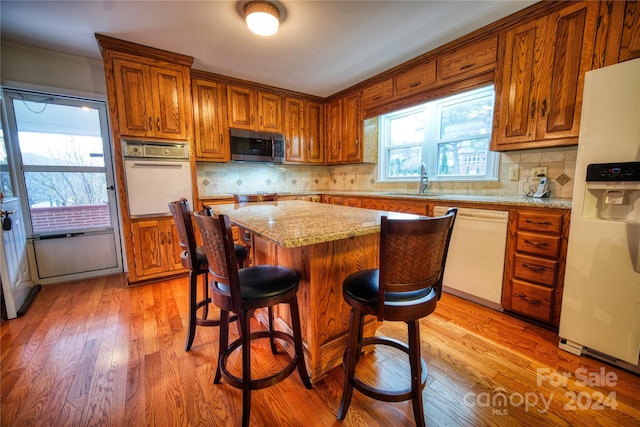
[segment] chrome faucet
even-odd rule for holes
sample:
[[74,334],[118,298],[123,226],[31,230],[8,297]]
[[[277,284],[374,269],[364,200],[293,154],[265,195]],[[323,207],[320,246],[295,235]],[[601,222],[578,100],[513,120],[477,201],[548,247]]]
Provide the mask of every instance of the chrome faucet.
[[429,188],[429,184],[427,172],[425,163],[421,163],[420,182],[420,186],[419,193],[421,194],[425,193],[428,188]]

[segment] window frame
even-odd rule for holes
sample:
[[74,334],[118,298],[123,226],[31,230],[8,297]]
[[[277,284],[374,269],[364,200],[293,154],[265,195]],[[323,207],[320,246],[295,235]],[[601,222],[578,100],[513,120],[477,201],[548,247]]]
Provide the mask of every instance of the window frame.
[[[420,162],[425,164],[430,182],[494,182],[499,180],[499,153],[491,151],[490,147],[491,135],[493,124],[489,125],[489,133],[483,134],[459,136],[455,138],[439,139],[442,113],[442,109],[453,104],[470,101],[487,96],[491,91],[492,101],[491,118],[493,122],[495,103],[495,86],[493,82],[461,92],[433,99],[419,105],[412,106],[378,116],[378,145],[380,156],[378,164],[378,181],[383,182],[420,182],[420,174],[400,176],[389,176],[389,154],[392,150],[405,147],[414,147],[418,145],[422,146]],[[486,171],[484,175],[443,175],[438,173],[438,146],[442,144],[473,139],[484,139],[488,138],[486,154],[487,158]],[[425,110],[425,140],[419,144],[413,143],[400,146],[393,146],[389,143],[391,139],[389,134],[392,120],[413,114],[421,110]]]

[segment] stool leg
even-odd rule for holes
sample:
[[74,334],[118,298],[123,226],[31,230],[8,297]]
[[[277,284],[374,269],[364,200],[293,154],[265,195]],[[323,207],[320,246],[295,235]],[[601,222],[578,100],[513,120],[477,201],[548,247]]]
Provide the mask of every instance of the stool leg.
[[[274,331],[273,320],[273,307],[269,305],[268,310],[268,324],[269,330],[270,332]],[[273,354],[277,354],[277,349],[275,339],[273,336],[270,336],[270,342],[271,350]]]
[[239,315],[242,329],[242,358],[243,400],[242,427],[249,427],[251,402],[251,383],[250,334],[250,324],[251,312],[243,309]]
[[294,296],[290,302],[291,321],[292,325],[295,349],[295,357],[299,358],[297,364],[300,377],[303,383],[307,389],[311,389],[312,387],[306,367],[303,345],[298,304],[296,295]]
[[411,372],[411,385],[413,397],[412,398],[413,409],[416,425],[418,427],[425,427],[421,385],[422,370],[420,340],[420,330],[418,321],[407,321],[408,329],[409,353]]
[[342,398],[337,419],[343,421],[350,405],[353,392],[353,386],[352,379],[354,376],[360,345],[359,337],[362,335],[362,328],[363,314],[352,308],[351,313],[348,343],[348,347],[344,357],[344,365],[345,375]]
[[221,369],[223,353],[227,350],[228,346],[229,332],[229,312],[225,310],[220,310],[219,338],[219,342],[218,361],[214,381],[215,384],[219,384],[221,380]]
[[197,285],[197,276],[192,269],[189,274],[189,314],[188,329],[187,338],[185,346],[185,351],[190,351],[191,346],[195,335],[196,323]]
[[203,314],[202,319],[207,319],[208,317],[209,303],[210,299],[209,296],[208,277],[208,273],[205,272],[203,275],[202,288],[203,286],[203,299],[207,302],[203,307]]

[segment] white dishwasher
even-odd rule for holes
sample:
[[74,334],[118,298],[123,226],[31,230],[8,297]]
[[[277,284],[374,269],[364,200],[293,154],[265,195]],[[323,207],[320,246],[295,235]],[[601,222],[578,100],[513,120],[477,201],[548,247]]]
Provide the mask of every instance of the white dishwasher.
[[[449,248],[443,279],[443,291],[475,302],[497,310],[502,310],[501,301],[508,220],[508,211],[468,208],[459,208],[456,218]],[[444,215],[449,207],[435,206],[433,215],[438,216]]]

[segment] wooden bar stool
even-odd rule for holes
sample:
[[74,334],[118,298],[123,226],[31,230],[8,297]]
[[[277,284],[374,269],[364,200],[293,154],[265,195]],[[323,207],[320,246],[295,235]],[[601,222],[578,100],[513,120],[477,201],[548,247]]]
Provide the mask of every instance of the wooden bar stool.
[[[238,269],[233,246],[233,236],[229,219],[226,215],[209,216],[205,209],[194,214],[203,240],[211,277],[210,287],[213,303],[221,309],[219,353],[214,383],[220,383],[222,378],[232,386],[243,390],[242,426],[248,426],[250,418],[251,392],[277,384],[286,378],[297,368],[301,379],[306,388],[311,389],[311,383],[307,372],[303,350],[301,328],[297,298],[299,275],[295,270],[279,266],[269,265],[260,265]],[[277,373],[262,378],[254,379],[251,373],[251,340],[267,337],[283,340],[290,344],[295,351],[290,363]],[[271,329],[255,332],[250,332],[250,320],[254,311],[260,308],[271,307],[277,304],[290,304],[292,335]],[[242,356],[242,377],[234,376],[227,368],[228,356],[240,347]],[[234,313],[238,316],[242,332],[240,337],[229,345],[228,338],[230,313]]]
[[[210,302],[207,279],[208,265],[204,248],[197,246],[192,219],[187,200],[183,199],[169,203],[169,207],[174,219],[178,235],[179,243],[182,250],[180,256],[183,267],[189,270],[189,316],[187,337],[184,351],[189,351],[192,345],[195,336],[196,326],[219,326],[219,319],[208,319],[208,309]],[[242,245],[235,245],[234,249],[238,263],[242,268],[248,257],[248,248]],[[197,280],[199,275],[203,275],[202,288],[202,299],[198,301],[197,290]],[[202,317],[197,317],[197,311],[202,308]]]
[[[337,419],[343,421],[349,408],[354,388],[369,397],[378,400],[394,402],[412,400],[416,426],[424,426],[422,395],[427,376],[426,365],[421,357],[419,320],[432,313],[441,294],[443,273],[451,234],[457,212],[457,208],[450,208],[445,216],[435,218],[423,217],[416,219],[393,219],[383,216],[381,220],[379,268],[363,270],[350,275],[343,281],[343,298],[352,307],[351,312],[348,345],[344,358],[345,377],[342,397]],[[388,345],[408,354],[411,373],[411,387],[404,390],[381,390],[366,383],[354,374],[362,348],[369,345]],[[380,337],[363,337],[363,320],[365,315],[375,315],[379,321],[404,321],[408,327],[408,345],[395,339]]]

